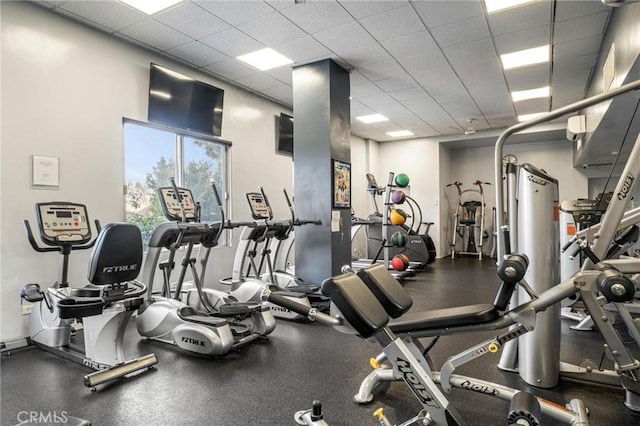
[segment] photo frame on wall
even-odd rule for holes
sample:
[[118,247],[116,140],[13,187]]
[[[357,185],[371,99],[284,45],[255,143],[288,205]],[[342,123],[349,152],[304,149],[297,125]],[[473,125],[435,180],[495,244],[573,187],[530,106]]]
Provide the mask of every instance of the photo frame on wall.
[[333,208],[340,208],[351,209],[351,164],[349,163],[337,160],[333,160]]

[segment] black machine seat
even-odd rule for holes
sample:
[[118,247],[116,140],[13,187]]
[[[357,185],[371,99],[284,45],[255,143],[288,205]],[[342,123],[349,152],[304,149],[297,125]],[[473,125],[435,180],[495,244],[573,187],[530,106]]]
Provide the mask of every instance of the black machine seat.
[[322,283],[322,293],[326,296],[330,297],[332,301],[339,310],[344,318],[357,332],[361,337],[368,338],[386,326],[389,320],[389,316],[385,313],[384,309],[357,274],[348,273],[327,279]]
[[89,262],[88,279],[93,286],[100,286],[105,288],[101,293],[98,287],[87,287],[83,289],[74,289],[71,296],[60,300],[57,304],[61,318],[79,318],[101,314],[105,306],[115,301],[126,300],[125,309],[130,310],[137,309],[143,301],[141,297],[134,298],[133,296],[140,296],[141,290],[133,294],[128,289],[126,282],[137,279],[142,261],[142,239],[140,231],[135,225],[123,223],[105,225],[98,236]]
[[524,277],[528,264],[528,259],[524,255],[515,253],[507,256],[498,267],[498,275],[503,281],[494,304],[478,304],[419,312],[404,313],[411,307],[412,302],[410,296],[402,286],[383,265],[376,265],[360,270],[358,274],[390,316],[397,319],[391,321],[388,326],[393,332],[403,333],[483,324],[498,319],[506,309],[512,294],[518,282]]
[[383,264],[375,264],[357,272],[357,274],[382,305],[388,315],[392,318],[397,318],[409,310],[413,303],[412,299],[402,286],[389,272]]
[[119,223],[112,223],[105,226],[101,231],[98,237],[89,262],[88,279],[94,285],[105,285],[130,281],[136,279],[139,273],[142,261],[142,238],[139,228],[133,224]]
[[422,330],[438,329],[470,325],[480,324],[495,320],[499,318],[501,314],[493,304],[475,304],[465,306],[419,312],[412,312],[390,322],[389,327],[395,333],[408,333],[413,331]]

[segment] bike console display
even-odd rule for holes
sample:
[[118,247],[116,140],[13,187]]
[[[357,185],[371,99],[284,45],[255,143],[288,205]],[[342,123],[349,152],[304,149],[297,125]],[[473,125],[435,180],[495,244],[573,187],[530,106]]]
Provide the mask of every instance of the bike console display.
[[91,238],[91,234],[86,206],[81,204],[61,202],[36,203],[36,216],[42,241],[47,245],[56,246],[63,244],[67,244],[78,245],[87,243]]
[[252,216],[254,220],[267,220],[271,219],[270,211],[269,207],[266,202],[264,196],[259,192],[252,192],[250,193],[246,193],[246,197],[251,211]]
[[[169,220],[176,221],[183,221],[182,210],[184,211],[184,218],[187,221],[191,221],[196,220],[196,211],[197,207],[192,194],[191,190],[184,188],[178,188],[180,199],[176,196],[174,189],[171,187],[163,187],[158,189],[158,192],[162,208],[165,215]],[[182,209],[180,207],[180,202],[182,202]]]

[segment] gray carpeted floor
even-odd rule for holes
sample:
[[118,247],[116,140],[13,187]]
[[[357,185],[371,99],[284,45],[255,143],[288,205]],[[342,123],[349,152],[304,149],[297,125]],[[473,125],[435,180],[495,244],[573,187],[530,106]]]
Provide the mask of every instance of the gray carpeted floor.
[[[94,425],[294,425],[294,412],[310,407],[313,399],[322,401],[326,420],[332,425],[378,425],[372,414],[377,407],[384,407],[389,420],[398,424],[415,415],[420,406],[403,382],[383,386],[372,405],[359,406],[351,401],[361,381],[370,370],[368,359],[380,352],[377,345],[317,324],[303,324],[280,321],[270,340],[250,345],[239,352],[213,360],[189,356],[170,346],[141,340],[132,326],[127,333],[128,357],[154,352],[160,361],[153,371],[101,387],[94,393],[82,385],[82,378],[89,370],[36,348],[19,350],[1,359],[1,425],[15,425],[25,418],[23,412],[56,413],[88,419]],[[414,309],[419,310],[493,301],[499,283],[495,273],[494,261],[465,258],[453,260],[447,258],[436,261],[429,270],[408,281],[405,286],[414,298]],[[639,425],[640,417],[623,406],[624,396],[622,390],[562,382],[556,388],[549,390],[534,390],[536,394],[562,404],[574,397],[582,398],[591,412],[591,425]],[[471,425],[506,425],[508,403],[476,393],[454,389],[450,395],[452,403]],[[602,356],[602,341],[596,332],[573,332],[563,323],[563,360],[577,364],[586,357],[599,363]],[[530,389],[515,374],[497,370],[497,355],[488,355],[455,371],[523,389]],[[441,338],[431,352],[438,366],[451,355],[497,333],[476,334]],[[543,416],[543,425],[557,424]]]

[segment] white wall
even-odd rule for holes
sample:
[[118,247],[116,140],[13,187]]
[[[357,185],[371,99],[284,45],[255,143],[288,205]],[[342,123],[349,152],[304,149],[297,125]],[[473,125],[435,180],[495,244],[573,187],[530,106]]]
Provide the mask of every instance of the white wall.
[[[60,200],[79,202],[87,205],[90,215],[105,223],[124,220],[124,174],[123,117],[146,122],[149,62],[159,63],[225,90],[225,99],[222,137],[233,142],[230,159],[231,216],[238,221],[250,218],[243,194],[262,185],[269,194],[277,217],[288,217],[289,212],[281,192],[283,186],[292,194],[292,161],[290,157],[275,154],[275,116],[290,110],[161,56],[48,12],[25,2],[0,2],[2,28],[1,75],[1,169],[2,182],[0,220],[1,247],[0,278],[0,341],[28,335],[28,317],[21,316],[19,292],[26,283],[37,282],[47,288],[58,276],[59,254],[36,254],[28,244],[22,229],[22,219],[34,220],[33,206],[37,202]],[[52,190],[30,188],[29,159],[34,154],[53,156],[60,158],[60,187]],[[235,245],[231,248],[216,248],[213,254],[213,263],[208,269],[209,284],[231,274]],[[69,281],[74,287],[86,284],[87,252],[74,252],[70,262]],[[355,173],[364,175],[368,159],[362,157],[368,149],[364,140],[353,137],[352,165]],[[363,205],[364,184],[356,179],[352,181],[355,204]],[[234,244],[240,233],[235,231]]]
[[[418,139],[405,141],[389,142],[379,144],[378,172],[376,176],[379,185],[386,185],[390,171],[396,174],[405,173],[410,177],[410,194],[421,207],[423,215],[423,222],[435,222],[431,228],[430,233],[436,247],[440,247],[440,242],[442,238],[440,231],[441,227],[441,221],[439,209],[440,183],[439,148],[437,141],[429,139]],[[442,255],[438,251],[438,256]]]
[[[582,171],[572,167],[572,144],[568,140],[522,144],[505,145],[504,154],[512,153],[517,156],[519,164],[529,163],[538,168],[543,169],[551,176],[558,180],[560,201],[568,199],[583,198],[588,196],[588,178]],[[485,224],[490,236],[492,232],[492,209],[495,205],[494,166],[493,167],[494,147],[482,147],[480,148],[458,149],[450,151],[449,182],[458,181],[463,182],[463,189],[473,188],[472,183],[478,180],[489,182],[493,185],[485,187],[486,219]],[[454,187],[449,187],[446,192],[445,202],[449,204],[449,217],[451,217],[457,201],[457,193]],[[492,247],[490,238],[484,245],[484,252],[489,255]]]

